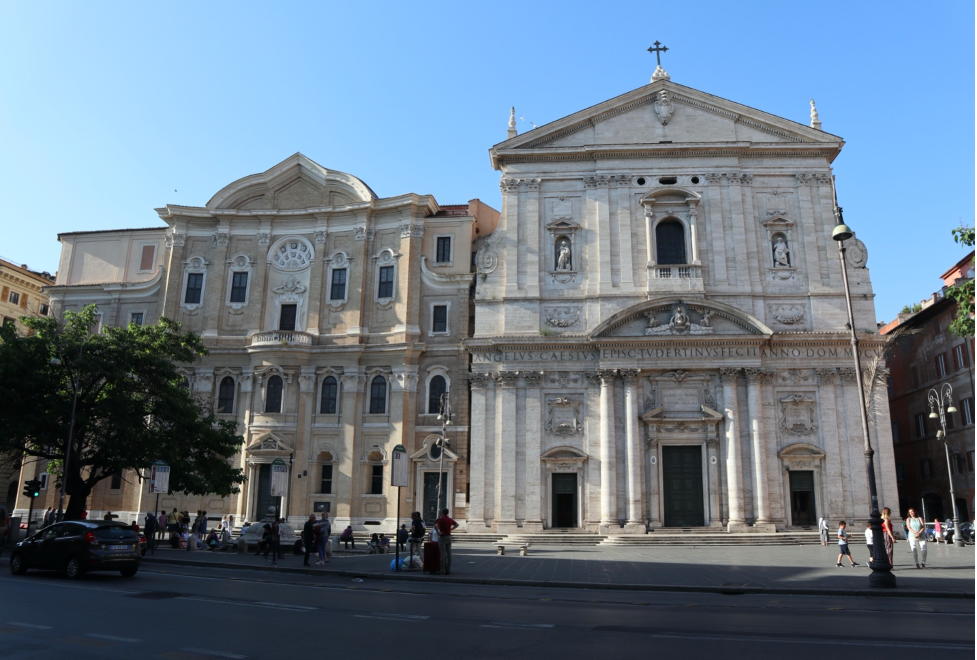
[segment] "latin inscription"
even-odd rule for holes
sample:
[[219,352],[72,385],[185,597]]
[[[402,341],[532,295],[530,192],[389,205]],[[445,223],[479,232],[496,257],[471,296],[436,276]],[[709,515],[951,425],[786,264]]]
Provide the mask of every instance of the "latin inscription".
[[[599,350],[521,351],[472,352],[473,363],[546,362],[576,362],[624,359],[634,360],[687,358],[717,359],[730,358],[772,358],[781,359],[852,358],[852,348],[810,347],[806,348],[786,347],[782,348],[748,347],[673,346],[657,348],[610,348]],[[877,356],[874,349],[860,350],[862,357],[871,358]]]

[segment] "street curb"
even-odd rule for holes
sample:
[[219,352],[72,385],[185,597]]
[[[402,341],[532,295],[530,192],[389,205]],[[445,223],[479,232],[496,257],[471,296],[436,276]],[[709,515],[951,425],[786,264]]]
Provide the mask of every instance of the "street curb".
[[495,586],[601,590],[700,593],[712,593],[730,595],[758,594],[763,595],[792,595],[905,598],[975,599],[975,593],[904,590],[899,589],[889,590],[790,588],[746,586],[711,586],[624,584],[480,578],[468,578],[457,576],[427,575],[422,573],[406,572],[395,573],[356,571],[337,569],[303,567],[280,567],[272,565],[254,565],[148,557],[143,557],[143,562],[171,565],[251,570],[269,572],[286,572],[292,574],[324,575],[376,580],[419,581]]

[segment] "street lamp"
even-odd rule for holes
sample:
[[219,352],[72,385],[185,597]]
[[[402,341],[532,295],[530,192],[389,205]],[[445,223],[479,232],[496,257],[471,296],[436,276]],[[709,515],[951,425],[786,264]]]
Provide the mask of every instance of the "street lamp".
[[437,510],[436,514],[440,517],[442,508],[446,508],[446,502],[442,506],[442,496],[444,453],[447,442],[447,426],[452,425],[450,400],[448,392],[443,392],[440,398],[440,410],[437,420],[442,421],[442,431],[441,438],[439,442],[439,475],[437,497]]
[[862,380],[862,373],[849,284],[847,272],[845,241],[853,237],[853,231],[844,223],[841,206],[835,206],[837,223],[832,232],[832,238],[838,245],[847,311],[855,369],[856,386],[859,399],[859,410],[864,447],[871,508],[869,523],[873,534],[873,559],[870,563],[871,573],[869,577],[869,586],[881,588],[896,588],[896,580],[884,546],[881,514],[879,509],[874,464],[874,451],[871,445],[866,413],[866,403]]
[[965,543],[961,533],[959,514],[955,496],[955,491],[953,479],[953,472],[951,464],[946,427],[945,413],[954,413],[958,411],[952,404],[952,386],[948,383],[943,383],[939,390],[933,388],[928,393],[928,400],[931,411],[929,415],[929,419],[939,419],[941,428],[937,433],[937,438],[942,440],[945,449],[948,469],[949,484],[953,515],[953,541],[955,546],[964,547]]

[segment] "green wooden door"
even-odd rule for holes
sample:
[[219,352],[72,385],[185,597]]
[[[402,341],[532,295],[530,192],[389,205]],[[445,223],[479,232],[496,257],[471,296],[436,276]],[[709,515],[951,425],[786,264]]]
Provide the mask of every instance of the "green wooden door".
[[702,485],[702,462],[700,446],[662,446],[662,465],[664,516],[664,527],[681,527],[704,526],[704,515]]

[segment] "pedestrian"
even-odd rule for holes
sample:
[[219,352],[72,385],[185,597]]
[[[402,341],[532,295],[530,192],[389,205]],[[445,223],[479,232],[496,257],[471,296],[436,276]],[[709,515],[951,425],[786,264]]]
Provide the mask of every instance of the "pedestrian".
[[157,524],[157,520],[154,513],[150,511],[146,513],[144,524],[144,533],[147,541],[148,547],[152,554],[154,554],[156,540]]
[[168,520],[165,509],[162,509],[157,519],[157,529],[161,540],[165,537],[165,533],[167,530]]
[[319,560],[316,565],[322,565],[329,562],[328,556],[331,554],[331,524],[327,512],[322,512],[320,520],[315,528],[317,533],[317,545]]
[[818,527],[822,546],[828,546],[829,538],[829,529],[827,520],[823,517],[819,518]]
[[232,513],[227,516],[227,526],[226,528],[229,534],[233,534],[234,524],[234,517]]
[[353,531],[351,526],[347,526],[341,534],[339,540],[344,543],[344,549],[349,549],[351,543],[354,550],[355,548],[355,540],[353,535]]
[[398,550],[402,552],[406,552],[406,544],[409,537],[409,533],[406,527],[406,524],[402,524],[400,529],[397,532],[397,540]]
[[441,558],[441,574],[445,575],[450,574],[451,564],[451,532],[458,527],[458,524],[448,516],[449,510],[445,508],[441,510],[441,516],[435,523],[435,528],[440,536],[438,541]]
[[422,544],[426,531],[424,523],[419,512],[416,511],[411,514],[410,542],[411,548],[410,554],[411,562],[415,553],[421,556],[421,548],[417,547]]
[[952,543],[955,531],[954,523],[952,519],[948,517],[944,522],[943,527],[944,536],[944,540],[946,544]]
[[940,520],[937,517],[934,521],[934,534],[936,541],[938,544],[943,542],[941,524]]
[[200,523],[198,531],[201,536],[207,532],[208,519],[207,521],[207,511],[202,511],[200,515]]
[[908,540],[915,564],[917,569],[926,567],[927,543],[925,532],[925,524],[923,520],[918,517],[914,508],[908,510],[909,515],[905,522],[908,529]]
[[114,517],[111,511],[107,511],[102,518],[106,521],[111,521]]
[[893,534],[893,530],[891,520],[891,510],[887,507],[882,509],[882,526],[884,543],[888,559],[890,566],[894,566],[893,557],[893,548],[896,540]]
[[874,562],[874,548],[873,543],[874,537],[873,532],[871,528],[871,521],[866,523],[865,535],[866,545],[868,550],[868,554],[869,558],[868,563],[870,565]]
[[303,566],[309,566],[310,557],[315,547],[315,527],[317,520],[315,513],[311,513],[303,528],[302,540],[304,548],[304,553]]
[[47,526],[54,523],[54,512],[52,507],[48,507],[43,516],[43,526]]
[[846,530],[846,521],[839,521],[838,538],[839,553],[836,564],[837,567],[841,567],[843,556],[847,555],[852,567],[859,565],[854,560],[848,546],[848,536]]
[[271,524],[265,523],[262,527],[262,535],[257,547],[255,554],[256,556],[261,555],[264,551],[264,558],[268,560],[268,553],[272,547],[271,534]]
[[277,564],[277,559],[284,558],[284,554],[281,551],[281,524],[284,523],[284,518],[279,518],[274,521],[271,527],[272,562],[273,564]]

